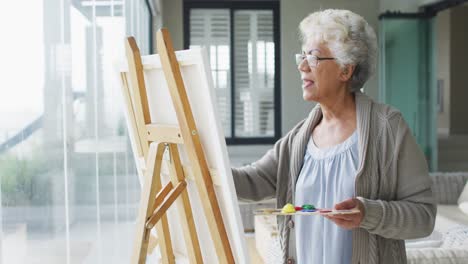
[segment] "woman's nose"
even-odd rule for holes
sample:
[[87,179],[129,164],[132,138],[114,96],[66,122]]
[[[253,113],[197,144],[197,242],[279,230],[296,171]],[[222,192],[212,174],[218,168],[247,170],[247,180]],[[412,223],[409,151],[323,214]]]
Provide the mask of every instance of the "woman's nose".
[[310,68],[306,60],[303,60],[297,67],[298,70],[304,72],[309,72],[310,70]]

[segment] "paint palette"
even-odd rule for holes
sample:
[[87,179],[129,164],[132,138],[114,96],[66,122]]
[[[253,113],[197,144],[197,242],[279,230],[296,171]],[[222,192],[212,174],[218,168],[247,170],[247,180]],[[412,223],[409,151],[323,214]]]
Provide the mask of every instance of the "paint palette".
[[288,213],[286,213],[282,212],[282,209],[267,208],[265,209],[254,210],[254,214],[259,215],[336,215],[355,214],[360,212],[360,210],[359,209],[339,210],[326,209],[308,210],[299,211]]
[[334,215],[355,214],[360,212],[360,210],[356,208],[345,210],[323,209],[316,208],[312,205],[294,206],[291,204],[286,204],[282,209],[278,209],[272,208],[261,209],[254,211],[254,214],[259,215]]

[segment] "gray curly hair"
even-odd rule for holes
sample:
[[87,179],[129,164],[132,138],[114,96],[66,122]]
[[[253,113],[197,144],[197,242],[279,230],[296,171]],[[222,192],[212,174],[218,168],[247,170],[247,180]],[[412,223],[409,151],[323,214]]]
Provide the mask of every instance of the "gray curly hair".
[[316,40],[324,44],[330,49],[338,64],[342,67],[349,64],[355,65],[355,69],[351,78],[350,85],[350,90],[354,92],[359,90],[375,71],[377,60],[377,40],[375,32],[367,22],[360,16],[348,10],[329,9],[312,13],[302,20],[299,26],[302,42],[304,44],[309,40]]

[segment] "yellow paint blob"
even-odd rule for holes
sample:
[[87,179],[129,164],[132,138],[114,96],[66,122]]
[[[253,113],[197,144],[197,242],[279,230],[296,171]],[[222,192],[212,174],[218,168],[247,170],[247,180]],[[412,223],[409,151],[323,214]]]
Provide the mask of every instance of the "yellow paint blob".
[[282,209],[282,213],[295,213],[296,211],[294,205],[293,205],[289,203],[285,205]]

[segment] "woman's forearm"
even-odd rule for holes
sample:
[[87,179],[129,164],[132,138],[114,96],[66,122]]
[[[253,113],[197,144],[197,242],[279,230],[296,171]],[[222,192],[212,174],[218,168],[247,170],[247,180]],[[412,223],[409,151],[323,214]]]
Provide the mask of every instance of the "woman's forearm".
[[394,201],[372,200],[360,197],[357,197],[364,205],[365,214],[360,226],[369,232],[386,238],[397,239],[413,239],[428,236],[433,230],[436,213],[436,205],[429,203],[421,203],[409,201]]
[[264,171],[259,168],[250,165],[239,168],[232,168],[232,173],[237,195],[240,200],[254,201],[258,201],[274,197],[276,190],[276,182],[274,178],[269,173]]

